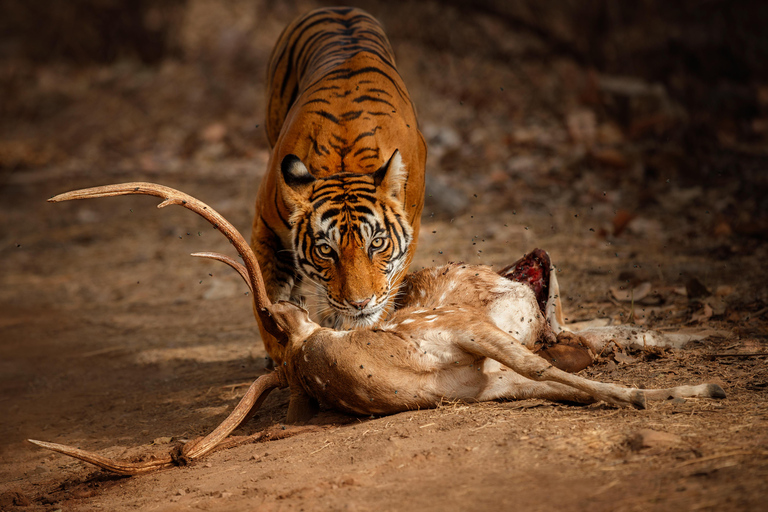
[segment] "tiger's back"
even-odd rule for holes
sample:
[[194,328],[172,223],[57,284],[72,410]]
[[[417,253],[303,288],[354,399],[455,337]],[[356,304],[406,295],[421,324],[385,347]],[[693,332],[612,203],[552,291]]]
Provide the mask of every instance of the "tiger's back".
[[[272,53],[268,70],[267,115],[267,136],[273,149],[267,172],[259,188],[251,242],[264,273],[268,292],[273,300],[299,300],[299,281],[313,281],[318,302],[316,320],[337,327],[371,325],[380,319],[391,304],[395,290],[411,261],[419,229],[423,202],[426,149],[406,87],[396,69],[392,49],[378,21],[363,11],[352,8],[329,8],[313,11],[291,23],[282,33]],[[263,333],[268,351],[274,358],[280,349]]]

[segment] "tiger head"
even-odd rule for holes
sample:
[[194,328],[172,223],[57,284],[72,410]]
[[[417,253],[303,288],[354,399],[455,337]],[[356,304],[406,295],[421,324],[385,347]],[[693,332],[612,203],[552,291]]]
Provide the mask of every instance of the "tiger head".
[[403,208],[404,187],[407,177],[400,152],[396,150],[390,159],[375,172],[370,174],[341,173],[321,178],[314,177],[298,157],[287,154],[281,165],[285,203],[293,210],[290,219],[295,265],[305,284],[302,288],[303,300],[321,324],[336,328],[353,328],[373,325],[384,316],[395,295],[409,262],[409,248],[413,239],[413,232]]

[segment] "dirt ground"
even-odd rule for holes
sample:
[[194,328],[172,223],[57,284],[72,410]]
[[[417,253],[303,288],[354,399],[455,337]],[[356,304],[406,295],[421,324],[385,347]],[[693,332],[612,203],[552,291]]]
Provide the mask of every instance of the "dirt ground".
[[[253,379],[265,372],[265,357],[244,285],[228,267],[187,256],[202,249],[232,253],[223,236],[182,208],[155,210],[156,198],[126,197],[51,205],[45,198],[75,188],[130,181],[153,181],[184,190],[213,206],[248,235],[256,190],[269,154],[263,128],[263,76],[272,43],[290,18],[318,4],[304,1],[280,3],[188,1],[174,36],[176,52],[151,66],[126,57],[102,65],[5,58],[1,70],[4,101],[0,126],[0,460],[0,510],[525,510],[762,510],[768,495],[768,293],[767,278],[768,83],[753,83],[759,108],[748,120],[694,110],[669,85],[602,73],[554,47],[545,36],[495,15],[432,2],[396,4],[407,13],[374,1],[361,4],[385,22],[429,144],[428,196],[414,269],[459,260],[504,266],[536,246],[548,250],[557,266],[568,321],[603,320],[672,331],[691,330],[708,335],[680,350],[614,351],[582,374],[599,380],[649,388],[715,381],[727,391],[726,400],[680,399],[652,404],[643,412],[602,405],[576,406],[532,400],[475,404],[446,403],[435,409],[374,418],[354,418],[323,411],[307,428],[284,425],[288,394],[274,391],[254,419],[236,431],[231,444],[194,464],[138,477],[117,477],[26,443],[27,438],[60,442],[124,458],[167,451],[178,442],[207,433],[225,417]],[[710,127],[714,138],[696,138],[700,126]]]

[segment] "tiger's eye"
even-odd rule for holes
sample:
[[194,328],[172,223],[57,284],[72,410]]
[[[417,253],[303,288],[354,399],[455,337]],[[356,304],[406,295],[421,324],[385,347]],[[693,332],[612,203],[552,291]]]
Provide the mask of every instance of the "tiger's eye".
[[315,249],[318,255],[323,257],[327,257],[331,255],[333,251],[331,247],[329,245],[325,244],[320,244],[322,245],[317,245]]
[[384,238],[376,238],[371,241],[370,247],[377,249],[382,247],[383,246],[385,242]]

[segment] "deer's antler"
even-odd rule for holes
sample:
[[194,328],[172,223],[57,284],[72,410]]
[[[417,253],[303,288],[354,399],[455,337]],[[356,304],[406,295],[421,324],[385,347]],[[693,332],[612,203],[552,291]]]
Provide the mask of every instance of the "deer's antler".
[[224,263],[228,265],[238,272],[246,284],[251,290],[253,293],[253,287],[250,281],[246,267],[228,256],[219,253],[211,252],[197,252],[191,254],[191,256],[216,260]]
[[198,440],[189,442],[179,450],[175,450],[168,455],[163,457],[143,462],[133,462],[119,461],[107,458],[92,452],[64,445],[29,439],[28,441],[38,446],[76,458],[117,474],[124,475],[136,475],[151,472],[159,469],[186,464],[209,453],[233,431],[252,415],[260,406],[273,389],[286,386],[281,370],[279,369],[274,372],[260,377],[253,382],[241,400],[230,414],[213,432]]
[[[235,268],[247,282],[253,293],[253,298],[260,321],[266,330],[279,340],[285,340],[285,335],[274,322],[266,309],[271,305],[257,260],[252,250],[241,234],[220,214],[205,203],[187,194],[172,188],[158,184],[142,182],[131,182],[76,190],[57,195],[47,200],[54,203],[73,200],[126,195],[149,195],[164,198],[157,208],[161,208],[171,205],[180,205],[200,215],[225,235],[234,246],[243,260],[244,266],[225,256],[215,253],[196,253],[196,255],[220,260]],[[247,279],[243,274],[244,269]]]
[[[274,322],[267,309],[272,304],[267,295],[258,263],[250,247],[239,232],[222,216],[211,207],[195,198],[172,188],[156,184],[135,182],[83,189],[65,193],[49,198],[49,202],[60,202],[70,200],[135,194],[156,196],[165,199],[158,205],[158,209],[173,204],[180,205],[200,215],[225,235],[235,247],[243,260],[244,265],[227,256],[217,253],[207,252],[196,253],[192,255],[221,261],[236,269],[253,293],[256,310],[264,327],[279,340],[285,335]],[[233,411],[215,430],[203,438],[191,442],[163,457],[143,462],[127,462],[113,460],[91,452],[68,446],[29,439],[35,445],[76,458],[121,475],[137,475],[176,465],[183,465],[210,452],[257,409],[273,388],[287,386],[282,370],[278,370],[255,380]]]

